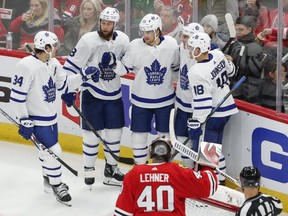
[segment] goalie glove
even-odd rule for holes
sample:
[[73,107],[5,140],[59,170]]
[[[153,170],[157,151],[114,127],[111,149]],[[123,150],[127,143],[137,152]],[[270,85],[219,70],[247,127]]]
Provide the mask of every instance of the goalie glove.
[[20,121],[18,133],[24,138],[27,140],[30,139],[33,133],[34,129],[34,121],[32,119],[28,118],[21,118]]
[[116,68],[117,64],[116,61],[116,57],[114,53],[112,52],[104,52],[102,56],[101,63],[102,67],[106,68],[109,67],[113,69]]
[[187,121],[188,133],[190,139],[193,140],[198,139],[202,134],[203,133],[201,127],[201,123],[199,121],[195,120],[194,120],[191,118],[190,117]]
[[87,81],[90,79],[91,79],[95,82],[98,82],[99,80],[100,72],[98,68],[91,66],[90,67],[84,68],[83,67],[80,71],[81,77],[82,75],[82,80],[86,82]]
[[71,107],[76,99],[76,93],[74,92],[70,93],[63,94],[62,93],[61,98],[66,105],[67,107]]
[[212,168],[216,168],[218,165],[219,159],[221,154],[222,146],[222,145],[214,143],[205,142],[201,142],[200,144],[200,148],[196,162],[200,165],[203,166],[207,166]]

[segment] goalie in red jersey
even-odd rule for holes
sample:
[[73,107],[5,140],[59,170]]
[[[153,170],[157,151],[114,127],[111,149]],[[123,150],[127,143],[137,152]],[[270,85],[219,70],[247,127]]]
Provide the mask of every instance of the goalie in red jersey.
[[163,215],[168,216],[185,216],[185,198],[206,198],[214,194],[218,186],[215,174],[212,168],[207,166],[202,166],[201,170],[196,172],[188,168],[185,168],[174,162],[168,162],[170,158],[172,150],[171,142],[164,137],[160,137],[153,141],[149,148],[150,156],[152,163],[139,165],[134,166],[129,173],[125,175],[122,191],[117,200],[114,216],[123,216],[140,215],[159,216]]

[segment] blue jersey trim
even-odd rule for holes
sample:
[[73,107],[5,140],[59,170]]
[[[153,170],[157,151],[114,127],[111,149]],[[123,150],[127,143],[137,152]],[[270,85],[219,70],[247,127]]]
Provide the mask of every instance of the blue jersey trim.
[[28,116],[34,120],[45,121],[51,121],[56,119],[57,115],[56,113],[54,116],[36,116],[30,115]]
[[167,96],[162,98],[153,99],[143,98],[139,97],[134,94],[132,94],[132,98],[139,102],[148,103],[160,103],[173,99],[175,96],[175,92],[173,92],[173,94]]
[[121,89],[120,87],[117,91],[111,92],[106,92],[88,83],[83,83],[82,86],[84,87],[88,87],[94,90],[95,92],[104,96],[115,96],[121,93]]

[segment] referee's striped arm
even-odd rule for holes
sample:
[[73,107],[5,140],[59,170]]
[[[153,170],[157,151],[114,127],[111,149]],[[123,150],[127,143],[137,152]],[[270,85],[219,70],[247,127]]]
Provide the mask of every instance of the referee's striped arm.
[[274,216],[279,215],[282,211],[283,207],[282,203],[278,198],[274,197],[264,194],[259,193],[256,197],[251,198],[245,201],[243,205],[240,209],[236,214],[236,216]]

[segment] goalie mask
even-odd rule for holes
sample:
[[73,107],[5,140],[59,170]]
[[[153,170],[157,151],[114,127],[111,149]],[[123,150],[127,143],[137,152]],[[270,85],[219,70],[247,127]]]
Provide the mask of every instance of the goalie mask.
[[166,161],[167,162],[169,161],[171,156],[172,146],[171,141],[169,140],[164,136],[160,137],[156,138],[158,139],[153,140],[149,148],[150,152],[150,158],[162,159]]
[[259,171],[256,167],[250,166],[243,168],[240,174],[240,180],[242,189],[244,187],[260,187],[260,181],[261,175]]

